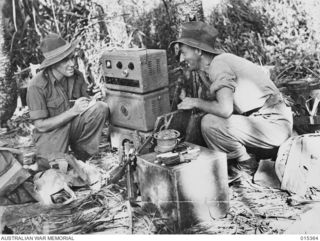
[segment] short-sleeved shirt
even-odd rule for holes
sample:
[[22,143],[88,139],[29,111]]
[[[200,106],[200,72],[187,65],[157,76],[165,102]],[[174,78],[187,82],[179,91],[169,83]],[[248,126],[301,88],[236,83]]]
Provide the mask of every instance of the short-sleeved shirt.
[[56,116],[64,112],[70,108],[70,100],[74,100],[79,98],[83,96],[88,96],[86,92],[87,85],[81,72],[75,69],[75,73],[72,77],[64,78],[58,82],[50,69],[44,71],[40,71],[29,83],[27,93],[27,102],[30,112],[30,118],[33,120],[42,119],[51,117]]
[[205,71],[208,75],[211,83],[210,92],[214,93],[222,88],[226,87],[232,89],[234,93],[234,111],[240,114],[262,107],[271,94],[279,94],[279,91],[275,85],[271,80],[268,71],[263,67],[253,63],[245,59],[229,53],[224,53],[215,57]]

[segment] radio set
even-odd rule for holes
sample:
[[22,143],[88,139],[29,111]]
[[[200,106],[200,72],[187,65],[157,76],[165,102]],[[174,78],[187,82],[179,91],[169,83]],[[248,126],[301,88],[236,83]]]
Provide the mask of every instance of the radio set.
[[168,80],[167,59],[165,50],[147,49],[124,49],[119,50],[108,50],[104,52],[100,60],[103,70],[103,80],[107,88],[107,102],[109,105],[111,117],[111,122],[113,129],[118,130],[119,135],[126,132],[126,135],[118,136],[115,133],[111,135],[111,142],[113,146],[118,147],[117,145],[121,144],[122,139],[137,131],[142,132],[142,136],[147,136],[148,133],[152,131],[157,117],[166,113],[170,112],[170,108],[168,84]]
[[148,131],[153,130],[155,121],[159,115],[170,112],[169,103],[169,98],[168,89],[164,88],[154,92],[148,93],[143,95],[132,93],[124,92],[120,91],[108,90],[107,95],[107,100],[109,107],[111,111],[111,124],[118,126],[133,129],[141,131]]
[[101,62],[104,73],[104,81],[108,89],[118,90],[142,94],[160,89],[168,86],[168,77],[166,51],[165,50],[143,49],[130,49],[126,50],[116,50],[106,51],[101,58]]

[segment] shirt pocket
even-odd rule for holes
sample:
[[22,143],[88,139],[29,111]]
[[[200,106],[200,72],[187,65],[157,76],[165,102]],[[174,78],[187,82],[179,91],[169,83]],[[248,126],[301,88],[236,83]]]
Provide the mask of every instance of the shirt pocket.
[[60,114],[65,111],[66,111],[65,103],[63,98],[57,98],[53,99],[49,99],[47,102],[47,107],[49,114],[50,117],[52,117]]

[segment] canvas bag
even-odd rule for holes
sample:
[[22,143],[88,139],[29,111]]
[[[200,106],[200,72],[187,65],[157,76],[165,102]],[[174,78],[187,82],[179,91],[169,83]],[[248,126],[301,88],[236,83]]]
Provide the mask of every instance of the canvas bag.
[[278,154],[275,165],[275,170],[278,177],[281,183],[281,189],[286,190],[292,193],[302,196],[306,195],[311,186],[320,190],[320,134],[304,134],[306,135],[295,136],[290,138],[281,145],[279,149]]
[[30,175],[28,171],[24,169],[20,163],[16,158],[20,159],[22,155],[19,151],[9,148],[0,147],[0,197],[6,196],[15,189],[27,179],[31,176]]

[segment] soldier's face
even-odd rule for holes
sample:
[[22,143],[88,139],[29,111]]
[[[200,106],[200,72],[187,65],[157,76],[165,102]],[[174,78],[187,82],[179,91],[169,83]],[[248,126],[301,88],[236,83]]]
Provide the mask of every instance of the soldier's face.
[[181,58],[187,63],[190,70],[198,70],[200,66],[200,61],[201,55],[200,55],[198,50],[194,48],[190,47],[186,45],[182,44],[180,47],[181,53]]
[[56,70],[61,74],[66,77],[70,77],[74,75],[75,61],[75,59],[74,54],[70,54],[70,55],[58,63],[55,67]]

